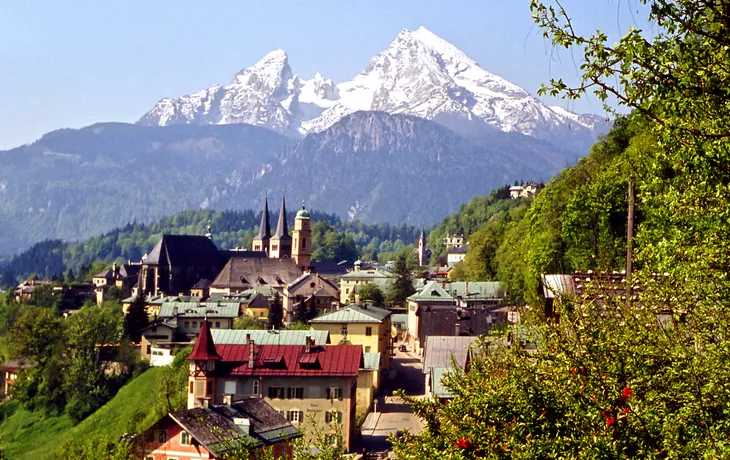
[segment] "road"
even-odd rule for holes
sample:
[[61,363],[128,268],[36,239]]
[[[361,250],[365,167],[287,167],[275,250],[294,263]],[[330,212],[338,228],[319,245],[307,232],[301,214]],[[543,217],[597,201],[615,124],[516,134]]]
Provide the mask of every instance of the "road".
[[423,424],[400,398],[392,396],[393,390],[404,389],[407,396],[422,396],[425,392],[421,361],[420,357],[415,354],[396,351],[396,356],[392,359],[389,376],[384,380],[381,389],[381,394],[377,399],[377,411],[369,414],[363,426],[362,432],[363,438],[363,446],[366,450],[379,452],[390,450],[391,446],[387,439],[391,434],[407,429],[413,433],[418,433],[422,428]]

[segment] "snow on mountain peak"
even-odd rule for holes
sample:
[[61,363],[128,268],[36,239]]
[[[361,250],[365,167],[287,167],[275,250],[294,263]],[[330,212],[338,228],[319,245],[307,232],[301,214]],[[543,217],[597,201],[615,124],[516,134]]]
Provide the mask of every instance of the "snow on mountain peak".
[[551,139],[564,131],[570,135],[577,130],[592,130],[596,122],[591,116],[574,114],[566,110],[547,106],[519,86],[485,70],[457,47],[422,26],[415,30],[402,29],[386,49],[372,58],[360,74],[351,80],[335,85],[318,73],[310,80],[301,79],[291,72],[286,52],[279,49],[270,52],[253,65],[238,72],[228,86],[215,86],[178,99],[163,99],[138,122],[145,124],[164,125],[174,123],[250,123],[290,134],[322,131],[349,114],[361,109],[413,115],[428,119],[462,120],[469,123],[480,122],[501,130]]

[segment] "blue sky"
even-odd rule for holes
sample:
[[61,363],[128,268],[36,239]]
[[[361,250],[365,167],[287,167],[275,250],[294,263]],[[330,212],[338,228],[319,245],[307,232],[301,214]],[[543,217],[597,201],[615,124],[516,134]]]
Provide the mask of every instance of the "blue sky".
[[[269,51],[280,47],[287,51],[292,71],[307,79],[317,71],[336,82],[352,78],[363,69],[371,57],[387,47],[401,29],[425,27],[463,50],[484,68],[534,92],[552,76],[575,81],[580,57],[553,50],[532,21],[528,0],[432,1],[403,0],[346,2],[333,0],[248,2],[242,1],[131,0],[123,2],[88,0],[37,0],[0,2],[0,149],[34,141],[48,131],[66,127],[76,128],[102,121],[134,122],[163,97],[176,97],[219,83],[228,83],[235,72],[252,64]],[[564,0],[565,5],[582,33],[598,28],[610,34],[611,41],[619,38],[631,25],[646,26],[632,17],[645,18],[635,0]],[[576,111],[602,113],[601,105],[593,99],[562,105]]]

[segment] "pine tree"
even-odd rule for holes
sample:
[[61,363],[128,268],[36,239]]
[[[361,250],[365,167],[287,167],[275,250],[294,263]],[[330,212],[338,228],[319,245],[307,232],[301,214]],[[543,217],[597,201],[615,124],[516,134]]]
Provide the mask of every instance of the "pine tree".
[[277,292],[274,297],[273,302],[269,308],[268,318],[269,326],[277,329],[281,329],[284,315],[283,308],[280,295]]
[[408,297],[415,293],[415,290],[413,286],[412,275],[407,263],[407,259],[405,254],[401,253],[396,260],[394,269],[395,277],[392,288],[390,298],[392,306],[402,306]]
[[149,325],[149,318],[145,309],[146,303],[144,297],[137,295],[130,305],[123,322],[124,336],[133,342],[139,342],[141,338],[140,328],[141,329]]

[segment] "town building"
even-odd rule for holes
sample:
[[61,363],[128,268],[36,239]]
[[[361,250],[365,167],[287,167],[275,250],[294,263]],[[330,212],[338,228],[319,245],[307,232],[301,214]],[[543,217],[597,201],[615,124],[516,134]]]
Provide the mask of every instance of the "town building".
[[447,267],[452,268],[465,260],[468,248],[468,246],[462,246],[450,249],[447,253]]
[[453,249],[461,247],[464,245],[464,239],[463,235],[452,235],[448,233],[445,236],[442,241],[444,246],[447,250],[447,251]]
[[234,401],[251,397],[261,398],[279,412],[284,413],[288,421],[301,429],[314,422],[320,427],[330,427],[332,431],[341,433],[342,441],[348,450],[352,447],[356,426],[356,394],[358,373],[363,364],[362,347],[353,345],[328,346],[317,344],[310,338],[305,345],[257,345],[252,341],[245,345],[231,344],[218,346],[214,343],[208,322],[204,322],[192,353],[187,357],[190,361],[188,397],[188,409],[222,403],[226,398]]
[[540,189],[544,188],[544,184],[540,184],[529,182],[527,184],[515,185],[509,188],[510,199],[515,199],[525,197],[534,196]]
[[291,441],[302,436],[298,429],[277,411],[260,398],[248,398],[242,400],[225,404],[194,408],[168,414],[143,433],[137,445],[140,457],[149,460],[240,458],[240,446],[250,446],[253,450],[250,454],[252,458],[256,458],[256,449],[271,449],[274,458],[293,458],[293,450]]
[[475,336],[428,336],[426,342],[423,360],[423,373],[425,381],[426,396],[433,396],[440,399],[449,399],[453,396],[443,384],[442,379],[447,372],[454,369],[454,364],[462,370],[467,370],[472,356],[472,344],[479,338]]
[[424,287],[408,298],[408,331],[406,339],[415,352],[421,352],[428,336],[453,336],[486,334],[495,322],[496,318],[495,310],[501,307],[505,299],[505,293],[500,282],[457,282],[445,283],[430,281]]
[[328,331],[312,330],[255,330],[235,329],[231,330],[211,329],[211,335],[216,346],[223,345],[247,345],[252,341],[257,345],[293,345],[306,346],[308,338],[312,340],[317,344],[331,344]]
[[357,417],[367,414],[373,406],[373,402],[380,386],[381,378],[384,378],[381,374],[381,361],[384,355],[381,353],[363,353],[363,366],[360,368],[357,381],[357,398],[356,411]]
[[114,286],[120,289],[122,295],[126,297],[132,293],[132,288],[138,283],[138,276],[141,268],[141,264],[135,263],[131,263],[119,265],[113,263],[111,268],[97,274],[92,277],[92,283],[94,288],[97,305],[101,305],[104,301],[105,295],[109,288]]
[[[339,288],[332,282],[316,273],[304,273],[299,277],[284,288],[283,293],[283,307],[286,314],[285,319],[287,323],[293,322],[297,310],[303,308],[313,312],[317,316],[325,312],[339,308]],[[295,245],[297,241],[295,237]]]
[[199,333],[205,320],[207,319],[211,327],[217,329],[232,329],[234,320],[242,314],[239,302],[166,302],[162,304],[158,317],[159,319],[176,325],[179,334],[189,335],[193,337]]
[[16,287],[15,292],[15,297],[16,301],[20,302],[25,301],[29,301],[32,296],[32,292],[37,288],[41,286],[49,286],[53,283],[49,280],[33,280],[29,279],[22,282]]
[[192,235],[164,235],[147,257],[143,257],[141,269],[139,274],[138,293],[143,295],[166,296],[185,294],[189,294],[191,289],[202,279],[214,279],[226,263],[225,256],[219,252],[212,240],[206,236]]
[[0,366],[0,401],[10,398],[12,394],[12,387],[18,376],[18,373],[29,365],[25,359],[20,359],[16,358],[8,361]]
[[[164,365],[170,363],[161,364],[160,357],[163,361],[171,360],[172,354],[166,353],[162,350],[158,350],[160,343],[168,343],[174,341],[178,330],[177,324],[170,322],[156,322],[141,329],[140,354],[143,358],[149,360],[151,365],[155,366]],[[153,356],[156,358],[153,363]]]
[[380,362],[381,370],[387,370],[390,366],[390,353],[392,342],[392,313],[388,310],[365,304],[350,304],[344,307],[322,315],[311,320],[310,325],[312,329],[328,331],[330,339],[334,344],[349,344],[362,346],[364,353],[381,353],[385,358]]
[[211,296],[215,294],[222,294],[229,295],[260,287],[273,287],[281,296],[287,285],[299,278],[303,273],[291,258],[267,258],[263,252],[253,256],[248,254],[240,256],[231,251],[232,256],[223,268],[217,275],[210,287]]
[[425,266],[429,263],[432,251],[426,247],[426,240],[425,231],[422,231],[416,244],[417,259],[420,266]]
[[354,271],[342,276],[340,280],[340,302],[344,304],[348,303],[350,298],[350,294],[354,293],[355,302],[360,301],[357,295],[357,291],[360,286],[368,284],[373,284],[379,288],[385,294],[390,288],[395,277],[393,273],[387,270],[378,267],[366,268],[362,268],[362,263],[358,260],[354,266]]

